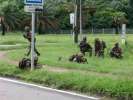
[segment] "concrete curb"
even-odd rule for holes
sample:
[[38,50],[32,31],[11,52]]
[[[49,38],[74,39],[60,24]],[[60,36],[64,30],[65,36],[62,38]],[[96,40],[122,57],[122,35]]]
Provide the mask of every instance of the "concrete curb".
[[41,89],[50,91],[55,92],[66,94],[74,96],[77,96],[83,98],[94,100],[100,100],[100,98],[97,98],[85,95],[79,94],[72,92],[70,92],[59,90],[46,87],[45,87],[38,85],[27,83],[16,80],[11,79],[7,78],[0,77],[0,81],[1,80],[13,83],[27,86],[39,88]]

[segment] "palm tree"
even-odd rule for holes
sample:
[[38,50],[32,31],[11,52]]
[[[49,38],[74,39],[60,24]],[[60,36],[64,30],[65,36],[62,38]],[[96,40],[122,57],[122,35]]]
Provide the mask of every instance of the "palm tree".
[[12,30],[18,28],[20,28],[21,18],[22,14],[20,10],[16,5],[15,2],[11,1],[13,2],[9,1],[3,1],[2,3],[1,1],[0,8],[0,17],[3,17],[2,23],[4,24],[7,30]]
[[59,20],[59,16],[70,13],[70,11],[71,13],[73,9],[72,2],[69,1],[68,3],[68,0],[53,0],[55,1],[51,0],[46,0],[44,6],[44,11],[40,13],[37,13],[36,19],[37,21],[37,25],[36,25],[38,28],[39,33],[44,33],[41,31],[50,30],[55,30],[59,29],[59,23],[61,23],[60,18]]
[[57,19],[53,16],[47,13],[45,12],[47,11],[40,13],[42,14],[37,14],[37,18],[36,16],[37,20],[36,26],[39,27],[37,29],[39,34],[41,34],[45,31],[51,30],[52,31],[59,29],[59,24]]

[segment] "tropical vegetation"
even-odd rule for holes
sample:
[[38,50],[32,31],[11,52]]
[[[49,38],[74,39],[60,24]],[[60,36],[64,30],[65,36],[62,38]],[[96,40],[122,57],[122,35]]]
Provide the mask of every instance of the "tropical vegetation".
[[[91,28],[89,27],[104,28],[113,28],[111,27],[117,28],[123,23],[125,23],[129,26],[127,27],[132,27],[133,25],[133,14],[132,16],[133,10],[133,5],[132,0],[84,0],[82,1],[83,19],[83,28],[86,29]],[[43,32],[47,30],[54,30],[61,29],[66,30],[64,29],[69,29],[72,27],[69,22],[69,14],[72,12],[74,12],[74,6],[75,0],[49,0],[45,0],[43,12],[39,13],[36,14],[36,25],[40,28],[36,28],[40,31],[39,33]],[[3,18],[4,22],[5,25],[7,30],[22,30],[25,25],[30,25],[30,19],[31,21],[30,13],[28,13],[24,12],[24,2],[21,0],[0,0],[0,18]],[[78,2],[79,4],[79,0],[76,0]]]

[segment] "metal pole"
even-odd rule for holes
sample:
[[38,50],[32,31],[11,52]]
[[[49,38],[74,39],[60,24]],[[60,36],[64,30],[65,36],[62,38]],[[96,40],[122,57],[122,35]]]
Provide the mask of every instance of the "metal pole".
[[35,57],[34,52],[34,45],[35,41],[34,43],[35,35],[35,12],[32,12],[32,35],[31,48],[31,70],[34,70],[34,55]]
[[73,37],[75,43],[75,37],[77,33],[76,32],[75,28],[77,28],[77,0],[75,0],[75,5],[74,18],[74,32]]
[[80,0],[80,42],[82,39],[82,31],[83,33],[82,26],[82,0]]
[[77,4],[75,0],[75,8],[74,21],[74,25],[76,28],[77,24]]

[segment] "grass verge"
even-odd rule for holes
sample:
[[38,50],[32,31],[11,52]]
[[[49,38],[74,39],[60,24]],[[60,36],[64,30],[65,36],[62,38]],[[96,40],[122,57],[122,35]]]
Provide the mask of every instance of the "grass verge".
[[[128,46],[124,47],[123,45],[124,57],[122,60],[113,59],[108,56],[108,50],[112,47],[115,42],[119,42],[120,40],[119,36],[117,35],[89,35],[88,37],[90,44],[94,44],[94,38],[99,37],[99,38],[104,40],[107,42],[108,48],[106,51],[106,55],[104,59],[100,58],[92,57],[91,59],[87,54],[86,58],[87,57],[89,64],[83,64],[71,63],[67,61],[70,55],[74,54],[78,52],[79,52],[78,46],[73,44],[72,42],[72,38],[68,35],[47,35],[43,36],[39,36],[37,37],[38,41],[39,46],[39,51],[41,52],[41,56],[39,60],[41,64],[46,64],[53,67],[57,67],[66,68],[70,70],[72,69],[76,71],[72,72],[63,72],[65,73],[52,72],[45,69],[39,69],[32,72],[28,71],[22,71],[16,68],[17,67],[9,64],[8,64],[4,61],[0,61],[0,75],[5,76],[11,76],[23,79],[24,80],[39,83],[43,85],[53,87],[58,89],[62,89],[78,91],[84,93],[91,93],[115,97],[119,100],[132,100],[133,98],[133,77],[132,79],[133,73],[133,63],[132,61],[133,57],[132,52],[133,54],[133,39],[132,41],[133,36],[129,35],[127,36]],[[24,47],[18,49],[17,48],[12,51],[8,51],[8,55],[10,59],[18,60],[24,57]],[[21,42],[24,46],[26,43],[25,41],[23,44],[22,40],[17,41],[19,40],[17,39],[22,37],[19,36],[7,36],[6,38],[2,40],[2,44],[7,43],[6,41],[8,41],[10,37],[14,38],[9,42],[13,41],[15,43],[14,41]],[[61,61],[57,61],[59,57],[63,57]],[[81,71],[83,72],[85,73],[81,73]],[[10,49],[12,48],[7,48]]]

